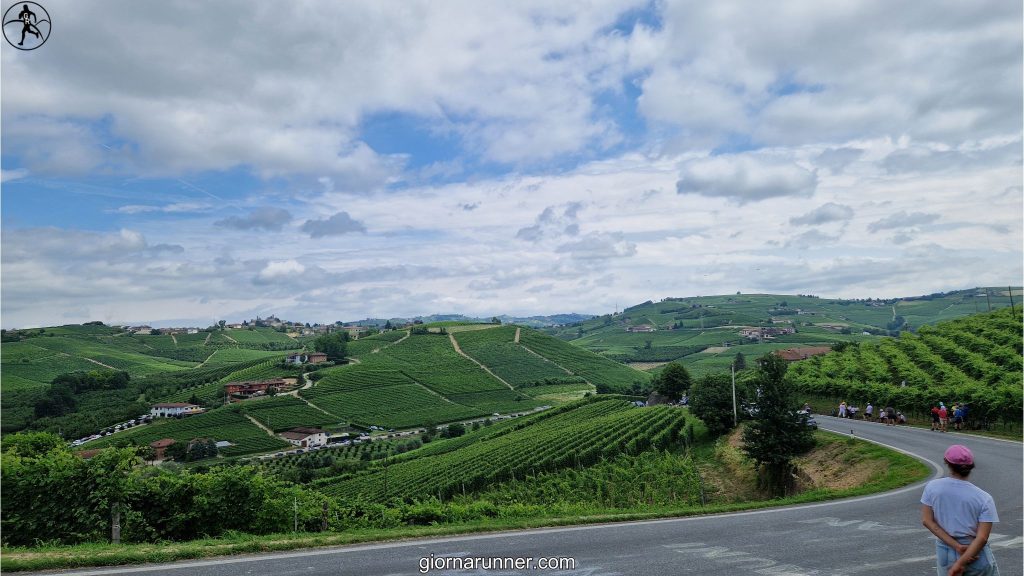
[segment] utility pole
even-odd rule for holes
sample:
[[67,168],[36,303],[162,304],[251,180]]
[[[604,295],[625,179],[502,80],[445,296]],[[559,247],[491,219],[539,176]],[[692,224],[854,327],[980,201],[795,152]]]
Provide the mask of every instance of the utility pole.
[[734,412],[734,427],[738,425],[738,412],[736,398],[735,375],[735,360],[734,360],[731,367],[732,379],[732,392]]
[[120,544],[121,530],[120,519],[121,515],[120,506],[120,502],[115,502],[112,508],[111,540],[113,544]]
[[1011,313],[1014,309],[1014,305],[1012,291],[1012,286],[1008,286],[1008,293],[1010,301]]
[[990,289],[986,288],[986,298],[988,306],[988,312],[991,312],[991,303],[989,290]]

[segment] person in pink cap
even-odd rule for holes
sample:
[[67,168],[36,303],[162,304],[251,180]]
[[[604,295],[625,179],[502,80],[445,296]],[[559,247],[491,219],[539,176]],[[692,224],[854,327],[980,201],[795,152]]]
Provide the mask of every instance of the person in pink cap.
[[993,498],[986,492],[967,480],[974,467],[974,458],[970,450],[962,445],[952,445],[943,453],[949,476],[927,482],[921,499],[922,507],[922,524],[936,536],[936,563],[938,576],[998,576],[999,572],[994,556],[987,542],[994,523],[999,521]]

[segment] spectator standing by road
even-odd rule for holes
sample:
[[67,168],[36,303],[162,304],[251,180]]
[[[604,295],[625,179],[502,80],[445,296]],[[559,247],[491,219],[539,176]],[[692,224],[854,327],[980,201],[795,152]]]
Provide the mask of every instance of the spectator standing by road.
[[954,405],[953,415],[954,429],[960,431],[963,423],[963,408],[958,405]]
[[873,420],[873,405],[869,402],[868,402],[865,408],[865,412],[864,419],[867,420]]
[[987,543],[994,523],[999,521],[994,501],[989,494],[967,480],[974,467],[974,456],[966,446],[952,445],[944,452],[944,460],[950,476],[928,482],[921,499],[922,509],[922,524],[936,536],[936,566],[938,576],[998,576],[999,572],[993,553]]
[[932,406],[931,411],[932,423],[931,430],[934,431],[939,429],[940,425],[939,410],[938,406]]
[[895,409],[890,405],[885,408],[886,418],[887,422],[885,424],[894,426],[897,425]]
[[842,401],[839,406],[839,415],[838,413],[839,418],[846,418],[847,416],[847,405],[845,401]]
[[939,407],[938,413],[942,432],[946,432],[948,423],[948,413],[947,409],[944,405],[944,403],[940,402]]

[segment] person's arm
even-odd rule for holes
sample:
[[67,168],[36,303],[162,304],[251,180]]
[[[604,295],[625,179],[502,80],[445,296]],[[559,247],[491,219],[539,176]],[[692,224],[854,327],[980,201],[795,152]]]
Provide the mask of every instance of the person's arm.
[[993,522],[980,522],[978,525],[977,534],[970,544],[966,546],[966,551],[960,553],[960,557],[957,560],[950,568],[948,572],[948,576],[956,576],[963,574],[967,565],[976,560],[981,551],[987,543],[992,527]]
[[962,558],[968,546],[958,542],[942,528],[935,519],[932,507],[927,505],[922,505],[922,524],[939,539],[958,552]]

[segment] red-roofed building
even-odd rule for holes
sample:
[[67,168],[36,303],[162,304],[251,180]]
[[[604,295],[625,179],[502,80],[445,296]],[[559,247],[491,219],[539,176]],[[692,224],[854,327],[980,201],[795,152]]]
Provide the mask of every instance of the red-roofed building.
[[166,438],[149,443],[150,445],[156,452],[155,460],[164,460],[164,451],[170,446],[176,444],[175,440],[171,438]]
[[230,382],[225,385],[225,391],[230,396],[240,396],[249,397],[267,394],[269,388],[273,387],[279,389],[287,385],[283,378],[255,381],[248,381]]
[[307,355],[307,363],[314,364],[325,362],[327,361],[327,354],[318,352],[314,352]]

